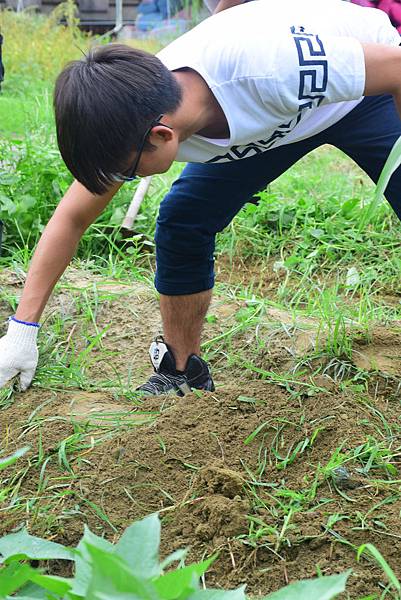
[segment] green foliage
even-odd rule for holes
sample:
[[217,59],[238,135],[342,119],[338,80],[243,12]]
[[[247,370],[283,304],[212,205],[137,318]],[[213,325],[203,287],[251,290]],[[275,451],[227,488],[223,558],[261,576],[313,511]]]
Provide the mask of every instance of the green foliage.
[[25,559],[35,560],[54,559],[66,559],[70,560],[73,556],[71,551],[63,546],[50,541],[43,540],[31,535],[24,529],[16,533],[10,534],[0,539],[0,563],[3,562],[9,563],[16,560]]
[[[4,61],[6,66],[7,76],[24,75],[28,82],[32,79],[39,81],[48,81],[53,79],[67,62],[79,56],[80,49],[85,50],[88,46],[89,39],[87,34],[80,31],[75,14],[76,9],[74,3],[70,0],[68,2],[62,3],[48,16],[38,15],[28,10],[18,14],[12,11],[6,10],[0,12],[0,28],[4,37]],[[63,19],[64,24],[60,24]]]
[[[78,600],[82,598],[89,600],[179,600],[246,600],[245,587],[230,591],[203,589],[199,580],[216,557],[201,562],[179,567],[174,570],[164,571],[166,566],[183,559],[185,552],[180,551],[171,555],[161,564],[158,559],[160,539],[160,523],[157,515],[153,514],[127,528],[115,546],[86,529],[78,547],[74,550],[29,535],[25,531],[3,537],[0,541],[0,549],[5,565],[0,571],[0,600],[11,599],[10,594],[18,593],[14,597],[27,600],[38,598],[56,600]],[[349,573],[307,581],[297,582],[280,591],[267,596],[265,600],[330,600],[344,591]],[[68,579],[44,574],[41,570],[32,568],[22,559],[66,559],[75,561],[75,577]]]
[[62,164],[57,150],[52,142],[52,138],[41,131],[25,140],[10,142],[2,142],[0,148],[4,158],[3,168],[0,167],[0,217],[5,223],[5,244],[11,252],[17,247],[26,246],[32,248],[36,243],[55,207],[70,183],[71,178]]

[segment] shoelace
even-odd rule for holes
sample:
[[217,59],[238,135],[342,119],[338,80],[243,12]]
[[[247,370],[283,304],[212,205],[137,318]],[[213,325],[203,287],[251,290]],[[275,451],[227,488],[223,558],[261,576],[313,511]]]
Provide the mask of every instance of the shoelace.
[[152,375],[148,381],[140,387],[141,390],[148,391],[151,393],[156,393],[163,390],[166,385],[174,389],[180,389],[180,385],[187,384],[185,377],[183,376],[166,375],[162,373],[156,373]]

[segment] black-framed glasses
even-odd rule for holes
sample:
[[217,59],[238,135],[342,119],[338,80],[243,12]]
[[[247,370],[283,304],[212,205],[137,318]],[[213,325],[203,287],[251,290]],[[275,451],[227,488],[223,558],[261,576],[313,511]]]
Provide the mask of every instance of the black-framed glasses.
[[131,167],[127,175],[121,174],[119,173],[116,177],[117,180],[124,181],[133,181],[136,177],[135,173],[136,173],[142,154],[144,150],[147,139],[151,132],[154,127],[158,125],[162,125],[167,128],[171,130],[173,128],[161,122],[165,114],[160,114],[157,118],[153,120],[148,128],[145,132],[139,146],[136,158],[132,168]]

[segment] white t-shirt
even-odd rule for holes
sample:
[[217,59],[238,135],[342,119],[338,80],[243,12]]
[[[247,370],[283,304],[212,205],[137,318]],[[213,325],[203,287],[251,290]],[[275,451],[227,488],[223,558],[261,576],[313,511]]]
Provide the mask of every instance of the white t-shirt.
[[259,0],[234,7],[210,17],[163,49],[157,56],[171,71],[187,67],[193,69],[203,77],[225,113],[230,133],[229,139],[212,139],[195,134],[180,144],[177,160],[187,162],[225,162],[248,157],[282,145],[295,142],[317,134],[340,120],[361,101],[365,82],[365,66],[361,41],[399,46],[400,36],[383,11],[362,7],[340,0]]

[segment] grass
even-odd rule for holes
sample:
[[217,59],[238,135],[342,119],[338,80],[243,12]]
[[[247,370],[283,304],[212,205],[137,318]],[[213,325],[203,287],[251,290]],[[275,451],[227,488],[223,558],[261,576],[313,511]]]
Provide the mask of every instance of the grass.
[[[324,148],[311,154],[261,193],[258,207],[247,205],[229,227],[218,236],[216,302],[209,312],[203,344],[204,355],[212,364],[219,387],[211,402],[219,402],[227,386],[238,385],[229,401],[234,415],[261,415],[242,438],[236,463],[243,477],[247,511],[247,530],[227,542],[249,551],[247,565],[257,564],[258,576],[268,578],[290,563],[299,570],[311,555],[314,575],[327,574],[333,567],[319,555],[319,543],[327,543],[342,561],[366,578],[379,562],[381,570],[368,590],[351,592],[343,598],[399,598],[400,560],[389,557],[395,576],[369,545],[358,551],[362,543],[372,542],[388,557],[388,540],[399,550],[399,536],[392,513],[400,506],[400,373],[360,366],[357,360],[364,348],[376,343],[378,359],[392,352],[395,365],[400,334],[401,227],[385,201],[368,210],[375,191],[365,176],[335,149]],[[163,503],[162,514],[167,526],[174,507],[192,507],[201,501],[190,486],[184,499],[174,496],[169,485],[182,468],[191,482],[205,459],[203,454],[169,457],[175,438],[157,432],[157,424],[168,412],[168,403],[148,408],[135,395],[136,384],[148,375],[146,347],[158,328],[157,299],[151,283],[154,267],[153,236],[158,204],[181,168],[177,165],[168,174],[155,178],[135,225],[138,235],[126,242],[118,229],[136,184],[125,186],[83,238],[72,269],[58,284],[41,332],[41,358],[33,389],[23,396],[10,387],[0,391],[0,409],[3,415],[2,457],[20,446],[31,445],[31,451],[2,475],[0,519],[4,531],[23,523],[41,535],[71,539],[78,522],[89,521],[97,532],[113,538],[128,522],[113,510],[120,478],[119,463],[134,474],[122,493],[128,506],[144,514],[154,506],[143,501],[145,488]],[[50,93],[59,68],[93,43],[76,28],[57,25],[57,15],[48,20],[27,14],[2,13],[0,26],[5,37],[6,80],[0,98],[0,216],[6,224],[0,291],[1,313],[4,317],[14,311],[33,249],[47,221],[71,180],[59,157],[54,138]],[[178,460],[176,470],[157,483],[135,480],[139,472],[150,478],[154,465],[146,455],[124,463],[125,447],[146,428],[154,428],[158,452],[165,459]],[[211,438],[223,460],[230,447],[220,422],[210,422]],[[118,453],[113,471],[101,471],[102,459],[110,452]],[[90,486],[100,484],[102,491],[94,499]],[[234,565],[240,558],[231,549]]]

